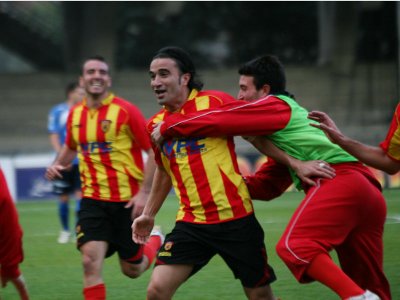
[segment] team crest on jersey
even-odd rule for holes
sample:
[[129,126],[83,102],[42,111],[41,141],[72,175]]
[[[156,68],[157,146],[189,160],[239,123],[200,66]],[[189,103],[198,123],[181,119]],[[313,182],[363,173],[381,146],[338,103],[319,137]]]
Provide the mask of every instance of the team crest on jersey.
[[111,126],[112,121],[110,120],[101,120],[101,128],[104,133],[108,132]]

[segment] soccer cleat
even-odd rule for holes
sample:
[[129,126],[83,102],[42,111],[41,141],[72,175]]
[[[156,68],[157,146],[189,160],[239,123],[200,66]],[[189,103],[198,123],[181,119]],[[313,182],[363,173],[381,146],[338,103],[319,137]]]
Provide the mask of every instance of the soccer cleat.
[[165,236],[163,234],[161,230],[161,227],[157,225],[155,225],[152,230],[150,234],[150,238],[152,236],[159,236],[161,241],[161,245],[162,245],[165,239]]
[[379,296],[373,293],[368,290],[365,290],[367,291],[363,294],[358,296],[354,296],[349,298],[346,299],[348,300],[381,300]]
[[70,239],[71,233],[68,231],[62,230],[60,233],[60,234],[57,241],[59,242],[57,243],[63,244],[68,243],[69,239]]

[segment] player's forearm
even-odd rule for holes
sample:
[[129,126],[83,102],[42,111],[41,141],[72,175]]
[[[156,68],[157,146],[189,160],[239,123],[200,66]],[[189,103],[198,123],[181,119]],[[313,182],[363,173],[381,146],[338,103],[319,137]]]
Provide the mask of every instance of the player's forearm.
[[142,214],[150,217],[154,218],[158,212],[167,196],[171,188],[171,180],[168,174],[161,167],[157,167],[154,175],[153,182],[151,190],[148,201],[147,201]]
[[49,135],[50,143],[52,146],[53,150],[57,153],[59,153],[62,148],[62,145],[60,143],[58,134],[53,133]]
[[400,170],[400,164],[390,158],[382,148],[363,144],[362,143],[344,136],[344,138],[337,142],[342,148],[362,162],[374,168],[379,169],[388,173],[389,174],[394,174]]
[[64,145],[57,156],[54,162],[53,161],[53,165],[58,165],[67,166],[72,163],[76,156],[76,151],[75,151],[71,149],[66,145]]
[[143,183],[142,184],[141,191],[146,193],[150,193],[152,185],[154,175],[156,168],[156,164],[154,158],[154,152],[150,149],[147,153],[148,155],[147,160],[145,166]]
[[264,137],[255,137],[255,138],[251,140],[251,142],[255,148],[261,152],[263,154],[271,158],[277,162],[290,168],[292,168],[296,165],[295,163],[297,160],[286,153],[273,144],[270,140]]

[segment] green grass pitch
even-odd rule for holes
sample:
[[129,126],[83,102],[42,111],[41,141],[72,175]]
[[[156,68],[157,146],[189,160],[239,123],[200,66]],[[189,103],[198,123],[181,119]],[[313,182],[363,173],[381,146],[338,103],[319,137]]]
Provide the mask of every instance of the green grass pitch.
[[[24,243],[25,259],[21,267],[26,279],[32,300],[61,300],[82,299],[82,272],[79,253],[75,248],[73,243],[60,245],[56,241],[59,229],[56,201],[28,201],[19,202],[17,206],[24,231]],[[266,236],[265,240],[267,245],[270,263],[274,268],[278,279],[272,286],[275,294],[284,300],[321,299],[328,300],[339,299],[332,291],[318,283],[303,285],[298,284],[288,270],[276,255],[274,247],[293,211],[304,194],[295,192],[289,192],[271,202],[254,202],[257,217],[265,230]],[[239,281],[234,279],[229,269],[219,257],[215,257],[207,266],[184,284],[177,292],[174,299],[180,300],[189,299],[194,300],[223,299],[232,300],[245,298]],[[393,299],[400,299],[400,227],[400,189],[384,190],[388,206],[388,215],[384,238],[385,252],[384,263],[385,271],[391,284]],[[145,293],[151,270],[148,271],[138,279],[129,279],[120,273],[116,255],[106,260],[103,273],[106,286],[108,299],[145,299]],[[176,199],[172,196],[167,199],[157,217],[156,222],[162,226],[164,231],[170,231],[173,227],[177,204]],[[9,285],[4,289],[0,289],[0,298],[6,300],[18,299],[13,287]]]

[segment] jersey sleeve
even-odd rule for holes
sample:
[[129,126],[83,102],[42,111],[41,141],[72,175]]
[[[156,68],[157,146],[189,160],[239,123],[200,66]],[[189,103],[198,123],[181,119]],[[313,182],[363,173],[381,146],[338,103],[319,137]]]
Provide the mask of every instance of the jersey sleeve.
[[69,113],[66,125],[66,132],[65,143],[70,149],[75,150],[77,149],[77,145],[73,139],[72,134],[72,124],[73,108]]
[[384,141],[380,143],[380,147],[386,152],[389,157],[398,162],[400,162],[400,125],[399,127],[400,119],[400,104],[397,105],[397,106],[390,125],[388,132]]
[[149,135],[146,126],[146,121],[140,110],[135,106],[130,104],[129,109],[129,117],[128,124],[131,131],[136,141],[142,149],[147,151],[151,148],[151,144]]
[[257,170],[255,174],[245,177],[245,181],[252,199],[265,200],[271,200],[279,196],[288,189],[292,182],[291,176],[287,167],[283,165],[276,162],[270,158]]
[[249,135],[249,136],[262,135],[269,135],[286,127],[291,115],[291,110],[288,104],[272,95],[265,98],[251,102],[241,101],[239,100],[223,104],[218,108],[185,115],[175,114],[168,117],[160,128],[162,134],[164,138],[187,136],[211,136],[209,137],[222,136]]
[[[153,143],[151,143],[152,148],[154,153],[154,158],[157,165],[162,165],[161,153],[159,148]],[[150,138],[150,135],[151,133],[154,123],[155,125],[154,118],[151,118],[147,125],[147,132]]]

